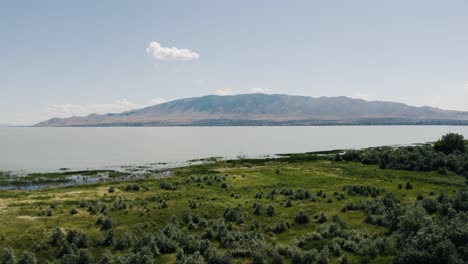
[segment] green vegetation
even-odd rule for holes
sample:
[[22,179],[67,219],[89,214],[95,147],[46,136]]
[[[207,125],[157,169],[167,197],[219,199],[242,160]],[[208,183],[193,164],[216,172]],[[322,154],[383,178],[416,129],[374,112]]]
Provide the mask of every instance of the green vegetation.
[[99,182],[112,181],[134,180],[144,178],[158,177],[160,172],[153,170],[153,174],[147,173],[141,173],[141,170],[137,170],[124,172],[112,170],[96,170],[74,171],[68,171],[64,169],[60,169],[60,172],[42,173],[17,174],[9,172],[0,172],[0,189],[19,189],[28,190],[39,189],[51,186],[66,186]]
[[415,171],[436,171],[440,174],[444,175],[449,171],[463,176],[468,177],[468,152],[466,151],[468,142],[463,140],[463,136],[456,134],[447,134],[433,144],[435,145],[427,144],[418,146],[396,147],[384,147],[372,148],[361,150],[350,150],[342,154],[337,153],[335,158],[338,162],[342,160],[349,161],[360,162],[364,164],[376,164],[382,169],[393,169]]
[[[438,147],[425,145],[413,147],[367,149],[340,154],[336,152],[289,155],[274,159],[246,159],[216,162],[174,169],[174,173],[162,179],[151,177],[29,191],[0,191],[0,249],[0,263],[236,263],[462,263],[468,261],[468,190],[465,184],[467,154],[458,148],[448,153]],[[440,157],[443,162],[436,166],[426,166],[433,157]],[[453,168],[448,161],[453,159],[458,161]],[[384,156],[385,166],[380,165]],[[439,171],[443,166],[445,173]]]

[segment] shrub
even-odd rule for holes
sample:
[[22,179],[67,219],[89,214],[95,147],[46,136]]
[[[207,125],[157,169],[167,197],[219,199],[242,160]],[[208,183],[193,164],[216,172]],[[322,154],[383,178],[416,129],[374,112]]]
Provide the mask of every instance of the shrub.
[[2,264],[16,264],[16,257],[12,248],[9,247],[4,249],[4,253],[2,259]]
[[106,217],[102,215],[97,219],[96,224],[97,225],[101,225],[101,229],[104,230],[109,230],[113,228],[114,226],[114,222],[108,217]]
[[240,207],[232,208],[229,206],[225,209],[224,213],[224,217],[227,221],[231,222],[235,222],[239,220],[240,218]]
[[308,214],[304,211],[302,210],[301,209],[297,215],[296,215],[294,220],[295,220],[296,223],[301,224],[305,224],[309,222],[309,218]]
[[139,191],[141,189],[140,185],[136,184],[130,185],[130,184],[126,186],[125,190],[128,191]]
[[436,212],[437,208],[437,202],[435,200],[431,199],[423,199],[421,202],[422,207],[425,209],[428,214],[432,214]]
[[161,189],[168,190],[174,190],[177,188],[174,185],[169,182],[165,180],[163,180],[160,184]]
[[263,205],[259,203],[255,206],[254,213],[256,215],[262,215],[263,211]]
[[62,244],[65,239],[65,235],[60,228],[57,227],[52,231],[50,244],[53,246],[58,246]]
[[332,216],[332,222],[337,224],[342,227],[345,227],[345,223],[344,220],[338,215],[336,214]]
[[134,240],[134,237],[132,233],[126,232],[125,232],[123,236],[117,241],[116,248],[120,250],[127,249],[125,248],[130,248]]
[[275,214],[275,207],[273,205],[269,205],[266,210],[266,214],[271,217],[272,216]]
[[114,243],[114,234],[113,230],[109,230],[107,234],[98,241],[98,245],[101,246],[112,246]]
[[263,197],[263,192],[257,192],[254,197],[256,199],[262,199]]
[[324,223],[328,221],[328,216],[323,212],[321,212],[318,217],[317,220],[318,223]]
[[345,191],[348,193],[347,194],[355,196],[355,195],[376,197],[382,193],[384,191],[381,189],[379,189],[372,186],[366,185],[368,186],[360,185],[348,185],[343,187],[343,191]]
[[408,190],[413,189],[413,184],[412,186],[411,182],[408,181],[406,184],[405,188]]
[[37,262],[35,257],[33,253],[25,251],[22,255],[19,261],[18,260],[18,264],[36,264]]

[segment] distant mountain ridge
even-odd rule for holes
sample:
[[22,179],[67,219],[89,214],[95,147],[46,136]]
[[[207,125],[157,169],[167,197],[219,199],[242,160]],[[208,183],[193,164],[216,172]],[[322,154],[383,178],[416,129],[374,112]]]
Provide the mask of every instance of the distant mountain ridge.
[[237,126],[254,125],[394,125],[401,124],[468,125],[468,112],[445,110],[432,107],[415,107],[400,103],[381,101],[368,101],[346,97],[322,97],[318,98],[277,94],[240,94],[242,95],[222,96],[210,95],[199,97],[180,99],[140,109],[133,110],[121,113],[112,113],[100,115],[92,114],[84,117],[54,118],[37,124],[34,126],[44,127],[51,126],[55,127],[70,126],[224,126],[233,125]]

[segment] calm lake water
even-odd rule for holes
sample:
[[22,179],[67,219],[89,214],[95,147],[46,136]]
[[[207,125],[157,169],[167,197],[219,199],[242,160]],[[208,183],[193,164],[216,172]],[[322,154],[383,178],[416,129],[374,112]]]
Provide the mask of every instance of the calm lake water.
[[435,140],[447,132],[457,132],[468,138],[468,127],[445,126],[314,126],[312,127],[135,127],[101,128],[0,128],[0,170],[50,171],[61,168],[80,169],[127,165],[141,165],[164,162],[179,162],[194,159],[213,157],[257,156],[350,148],[359,148],[384,145],[422,143]]

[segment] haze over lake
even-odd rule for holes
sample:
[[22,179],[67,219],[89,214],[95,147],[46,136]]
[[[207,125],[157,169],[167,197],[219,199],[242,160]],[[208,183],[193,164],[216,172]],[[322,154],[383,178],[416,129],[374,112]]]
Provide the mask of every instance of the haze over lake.
[[445,133],[456,132],[468,137],[468,127],[460,126],[320,126],[302,127],[297,127],[123,127],[101,128],[0,128],[0,170],[53,171],[62,168],[80,169],[127,165],[142,165],[161,162],[176,162],[217,156],[231,158],[239,155],[256,156],[349,148],[359,148],[384,145],[421,143],[435,140]]

